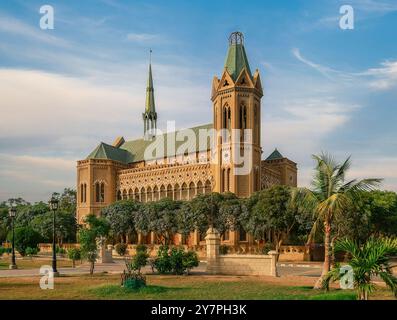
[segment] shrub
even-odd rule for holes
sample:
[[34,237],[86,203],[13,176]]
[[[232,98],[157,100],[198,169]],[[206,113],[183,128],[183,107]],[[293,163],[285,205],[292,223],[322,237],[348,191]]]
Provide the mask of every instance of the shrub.
[[221,245],[219,248],[219,253],[222,255],[226,255],[228,253],[229,247],[226,245]]
[[147,246],[143,244],[140,244],[136,246],[136,252],[139,252],[144,251],[142,252],[147,252]]
[[199,264],[197,253],[193,251],[189,251],[185,253],[184,252],[183,261],[183,266],[186,271],[187,274],[189,274],[189,271],[193,268],[198,266]]
[[130,289],[135,290],[146,286],[146,277],[139,272],[128,272],[124,271],[122,275],[122,286],[128,289]]
[[168,255],[169,247],[167,246],[160,246],[159,251],[158,249],[157,257],[154,262],[154,265],[157,271],[161,274],[165,274],[170,272],[172,268],[169,253]]
[[[41,238],[40,234],[28,226],[24,227],[19,227],[15,229],[15,247],[17,251],[22,255],[20,256],[25,256],[26,254],[26,250],[28,247],[33,248],[38,248],[38,244],[40,243],[41,239]],[[12,236],[10,232],[8,235],[8,239],[11,240]]]
[[36,246],[35,248],[27,247],[25,251],[25,255],[31,257],[35,255],[38,255],[36,254],[40,251],[39,250]]
[[61,247],[57,246],[56,247],[56,253],[59,254],[66,254],[67,253],[65,249]]
[[262,248],[262,254],[268,255],[267,254],[270,252],[268,251],[274,250],[274,245],[271,243],[265,243],[265,244]]
[[123,256],[126,254],[127,250],[127,244],[123,243],[119,243],[115,245],[115,249],[118,255]]
[[186,273],[188,274],[190,269],[194,267],[198,266],[199,261],[196,253],[192,251],[185,252],[183,248],[173,248],[169,250],[168,246],[161,246],[158,252],[158,255],[154,262],[154,266],[160,274],[172,273],[179,275]]
[[5,252],[6,254],[6,250],[5,249],[7,248],[1,247],[0,248],[0,258]]
[[146,266],[148,258],[149,257],[147,253],[143,251],[138,251],[134,257],[132,259],[131,265],[132,269],[138,271],[140,274],[142,266],[143,267]]
[[70,249],[69,249],[67,253],[68,253],[68,258],[73,261],[72,262],[73,268],[75,268],[75,261],[80,260],[81,258],[81,250],[78,248],[72,248]]

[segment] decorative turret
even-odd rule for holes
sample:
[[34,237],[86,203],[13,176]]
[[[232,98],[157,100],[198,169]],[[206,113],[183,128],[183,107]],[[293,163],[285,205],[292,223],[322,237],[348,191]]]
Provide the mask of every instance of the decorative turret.
[[154,90],[152,73],[151,62],[151,54],[152,50],[150,50],[150,55],[149,72],[146,91],[145,112],[142,114],[144,123],[144,135],[145,139],[149,139],[153,138],[156,134],[157,124],[157,114],[155,110]]
[[227,55],[225,61],[225,68],[228,72],[235,82],[237,78],[240,74],[244,67],[252,79],[252,76],[244,46],[244,35],[240,32],[233,32],[229,37],[229,46]]

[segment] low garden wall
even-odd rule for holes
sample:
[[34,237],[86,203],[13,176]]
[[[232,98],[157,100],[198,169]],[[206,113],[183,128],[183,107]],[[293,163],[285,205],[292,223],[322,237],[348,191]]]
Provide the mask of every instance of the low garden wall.
[[215,228],[211,228],[207,231],[206,242],[207,272],[211,274],[242,275],[277,276],[277,270],[276,266],[277,262],[277,253],[274,251],[270,251],[268,255],[236,254],[230,254],[220,255],[219,251],[220,241],[220,234]]

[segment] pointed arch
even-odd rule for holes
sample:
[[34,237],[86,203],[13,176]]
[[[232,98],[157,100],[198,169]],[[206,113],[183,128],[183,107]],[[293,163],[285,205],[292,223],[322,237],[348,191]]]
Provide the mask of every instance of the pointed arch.
[[181,190],[179,184],[176,184],[174,187],[174,200],[180,200],[181,198]]
[[122,199],[124,200],[127,199],[127,192],[125,188],[123,191]]
[[160,190],[160,199],[162,199],[166,198],[167,194],[166,196],[166,189],[164,185],[161,185]]
[[134,190],[134,200],[139,201],[141,201],[140,196],[139,189],[136,187]]
[[146,191],[146,201],[149,202],[153,200],[152,197],[152,188],[149,186]]
[[118,190],[117,195],[117,200],[121,200],[122,199],[122,195],[121,190]]
[[153,191],[152,200],[154,201],[158,201],[159,199],[159,190],[157,186],[154,186]]
[[210,180],[207,179],[205,183],[205,194],[207,194],[211,193],[212,189],[211,183]]
[[128,192],[128,199],[133,199],[133,191],[131,187]]
[[188,190],[188,198],[189,200],[194,198],[196,195],[196,188],[194,183],[192,182],[190,182]]
[[140,191],[140,196],[141,202],[147,202],[146,191],[145,187],[142,187]]
[[186,183],[184,182],[182,185],[182,190],[181,199],[184,200],[188,200],[188,187]]
[[168,184],[166,192],[166,197],[171,198],[169,199],[174,199],[174,194],[173,189],[171,184]]
[[203,181],[198,181],[197,186],[197,195],[205,193],[204,192],[204,186],[202,182]]

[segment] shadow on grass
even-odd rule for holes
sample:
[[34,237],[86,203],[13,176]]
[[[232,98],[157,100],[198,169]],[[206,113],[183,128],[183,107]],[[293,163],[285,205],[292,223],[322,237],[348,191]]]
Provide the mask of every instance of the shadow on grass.
[[120,285],[104,285],[89,289],[89,292],[99,297],[106,298],[141,298],[142,296],[164,294],[162,293],[167,293],[185,290],[188,288],[169,287],[153,285],[148,285],[144,287],[136,289],[128,288],[121,287]]

